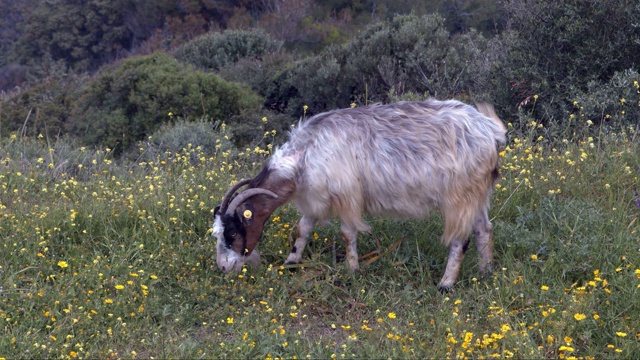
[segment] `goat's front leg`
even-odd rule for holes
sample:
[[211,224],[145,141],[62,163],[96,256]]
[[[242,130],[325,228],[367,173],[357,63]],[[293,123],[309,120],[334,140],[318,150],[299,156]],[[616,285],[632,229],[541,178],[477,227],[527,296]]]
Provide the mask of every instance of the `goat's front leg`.
[[354,227],[343,223],[341,226],[341,231],[345,241],[346,253],[346,257],[349,268],[353,273],[359,270],[359,266],[357,250],[357,229]]
[[291,264],[295,264],[299,263],[302,257],[303,252],[307,242],[307,239],[311,233],[316,222],[315,220],[307,216],[303,216],[298,224],[298,235],[289,255],[288,256],[285,265]]
[[450,250],[445,272],[438,286],[441,293],[450,290],[453,286],[458,276],[459,271],[470,241],[470,237],[467,237],[467,239],[463,241],[458,239],[453,240],[450,245]]

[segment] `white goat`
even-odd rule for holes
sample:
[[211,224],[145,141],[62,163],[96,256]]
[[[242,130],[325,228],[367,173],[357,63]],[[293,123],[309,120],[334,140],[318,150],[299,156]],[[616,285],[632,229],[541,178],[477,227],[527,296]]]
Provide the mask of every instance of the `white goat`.
[[[479,268],[481,273],[490,273],[493,256],[492,226],[488,216],[490,194],[498,174],[498,146],[506,142],[506,129],[490,105],[478,105],[478,109],[455,100],[444,101],[429,100],[420,102],[403,102],[387,105],[375,105],[330,111],[316,115],[301,123],[290,135],[290,140],[277,150],[255,178],[242,180],[229,190],[214,215],[213,234],[217,239],[217,264],[224,271],[237,271],[246,263],[259,263],[259,255],[254,250],[261,237],[265,223],[275,209],[291,200],[303,216],[298,225],[298,236],[286,262],[295,264],[300,261],[307,239],[316,223],[334,216],[339,217],[346,246],[346,257],[350,270],[357,271],[359,267],[356,243],[358,231],[369,232],[370,228],[362,218],[363,213],[408,218],[425,218],[434,207],[440,209],[445,222],[442,242],[451,248],[446,269],[438,288],[445,291],[454,285],[473,229],[480,259]],[[246,183],[249,187],[231,200],[236,191]]]

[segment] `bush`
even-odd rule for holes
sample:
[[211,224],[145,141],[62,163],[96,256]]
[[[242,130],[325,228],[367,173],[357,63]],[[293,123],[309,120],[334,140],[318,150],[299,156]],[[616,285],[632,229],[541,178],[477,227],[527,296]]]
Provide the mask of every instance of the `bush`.
[[284,86],[276,96],[287,95],[286,99],[279,100],[287,104],[287,113],[296,116],[303,116],[303,106],[307,106],[312,113],[318,113],[333,108],[346,107],[352,99],[350,82],[346,78],[342,78],[342,66],[334,48],[329,48],[317,56],[307,58],[295,65],[285,79]]
[[[481,35],[474,32],[452,36],[446,29],[444,19],[437,15],[421,16],[396,16],[391,22],[383,22],[372,25],[345,45],[328,47],[319,54],[294,62],[288,54],[280,52],[265,53],[257,57],[254,52],[232,50],[240,47],[222,47],[222,39],[229,43],[244,32],[230,32],[208,35],[181,48],[176,53],[178,57],[193,64],[202,68],[217,70],[224,79],[246,83],[265,98],[264,106],[271,110],[287,114],[296,119],[303,115],[303,107],[307,105],[308,115],[336,108],[347,107],[351,103],[388,102],[391,95],[401,96],[405,93],[424,94],[441,98],[466,97],[476,88],[477,74],[485,70],[488,62],[486,54],[487,42]],[[252,53],[249,57],[241,58],[228,56],[237,53]],[[220,56],[212,50],[221,47]]]
[[345,57],[344,75],[355,81],[362,79],[356,92],[370,96],[373,101],[384,100],[387,93],[392,89],[401,94],[407,91],[426,93],[439,98],[448,98],[468,93],[472,87],[475,74],[479,70],[486,42],[482,36],[474,32],[453,36],[446,29],[444,19],[438,15],[418,17],[412,16],[397,16],[388,24],[372,26],[345,47],[344,51]]
[[595,124],[599,124],[616,129],[623,127],[626,124],[634,125],[640,123],[640,74],[635,70],[631,69],[614,73],[610,80],[605,82],[594,81],[588,82],[586,91],[580,91],[576,90],[573,96],[575,100],[574,109],[581,123],[591,120]]
[[81,71],[93,70],[106,61],[112,60],[122,54],[123,50],[131,48],[134,37],[128,25],[135,22],[133,7],[127,0],[103,1],[98,0],[80,1],[73,1],[59,2],[36,1],[26,6],[25,14],[26,20],[21,26],[24,32],[15,45],[18,59],[21,63],[34,64],[40,63],[47,54],[56,60],[63,60],[68,65],[76,70]]
[[[360,104],[371,102],[387,102],[391,93],[401,97],[405,93],[427,94],[438,98],[465,97],[475,90],[477,77],[487,66],[486,55],[487,41],[475,31],[451,37],[445,26],[444,19],[437,15],[418,16],[407,15],[395,17],[391,22],[374,24],[343,46],[329,47],[317,56],[308,58],[296,64],[285,77],[287,81],[278,94],[288,94],[288,112],[300,116],[303,105],[307,105],[310,112],[315,113],[338,107],[345,107],[354,101]],[[268,100],[272,95],[264,95]]]
[[278,52],[276,53],[268,54],[261,58],[247,58],[241,59],[235,63],[231,63],[219,69],[218,75],[228,81],[248,84],[252,89],[265,98],[264,106],[270,110],[281,111],[286,107],[287,99],[293,95],[289,92],[293,89],[288,80],[288,76],[293,65],[294,61],[292,56],[285,52]]
[[[555,1],[549,0],[532,2],[524,0],[508,1],[505,9],[509,19],[508,30],[497,40],[500,58],[485,81],[485,91],[493,95],[500,107],[513,116],[519,108],[533,109],[533,116],[545,122],[554,120],[564,124],[573,110],[573,94],[588,91],[590,83],[608,83],[617,72],[637,66],[637,55],[640,50],[640,6],[637,2],[624,0],[606,1]],[[539,95],[534,110],[532,98]]]
[[184,149],[200,147],[203,153],[208,154],[213,153],[216,148],[216,144],[220,142],[218,128],[219,122],[212,122],[206,119],[202,119],[195,121],[186,121],[181,119],[173,123],[168,123],[164,124],[149,137],[147,144],[158,150],[154,152],[159,153],[168,151],[173,152],[178,152]]
[[199,71],[184,65],[164,54],[158,53],[152,55],[127,59],[118,65],[107,67],[84,88],[74,109],[69,130],[88,144],[110,147],[119,153],[155,131],[164,123],[172,122],[174,118],[195,119],[205,116],[213,120],[223,120],[231,118],[244,110],[259,109],[261,98],[245,87],[227,82],[212,74]]
[[0,91],[10,91],[19,86],[26,80],[26,76],[28,67],[22,65],[16,64],[7,64],[9,65],[0,66]]
[[[133,152],[126,154],[133,160],[152,161],[165,160],[173,156],[197,149],[200,154],[206,155],[219,154],[226,151],[231,151],[235,149],[235,145],[231,141],[225,132],[221,131],[220,122],[213,122],[207,119],[203,118],[195,121],[187,121],[183,119],[179,119],[173,123],[165,123],[151,135],[139,144],[142,152],[141,154]],[[196,159],[189,159],[192,161],[199,161]]]
[[43,135],[54,138],[66,132],[65,127],[70,115],[69,110],[76,98],[76,89],[85,82],[86,78],[78,76],[64,76],[62,77],[50,77],[38,83],[19,92],[9,94],[0,100],[0,135],[4,136],[11,132],[19,132],[23,135],[32,136]]
[[244,151],[252,161],[263,160],[254,149],[271,149],[275,146],[285,142],[292,124],[291,118],[287,115],[265,111],[236,115],[243,118],[243,122],[236,122],[232,127],[218,121],[213,122],[205,118],[194,121],[179,119],[173,123],[164,124],[150,136],[139,143],[140,153],[133,151],[126,154],[127,158],[132,161],[157,161],[161,158],[165,160],[179,154],[191,153],[189,161],[195,164],[203,160],[194,156],[194,151],[207,156],[222,157]]
[[223,32],[214,32],[206,34],[192,41],[177,49],[175,53],[176,58],[181,61],[192,65],[203,70],[216,71],[225,66],[245,58],[261,58],[266,55],[277,51],[281,48],[282,42],[271,38],[268,34],[258,30],[245,31],[237,30],[230,30]]
[[298,119],[294,119],[289,115],[266,110],[258,112],[248,112],[235,116],[242,119],[242,121],[232,121],[229,128],[234,144],[240,148],[248,146],[254,147],[257,143],[279,145],[288,140],[288,133],[293,125],[297,124]]

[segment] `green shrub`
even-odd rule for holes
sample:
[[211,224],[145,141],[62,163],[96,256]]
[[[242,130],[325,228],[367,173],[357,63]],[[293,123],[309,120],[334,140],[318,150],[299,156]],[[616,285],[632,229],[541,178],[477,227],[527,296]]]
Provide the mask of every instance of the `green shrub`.
[[255,147],[257,143],[279,145],[285,142],[288,138],[288,133],[293,125],[297,124],[298,119],[293,118],[287,114],[280,113],[267,110],[263,110],[259,112],[246,112],[236,116],[243,121],[232,121],[229,129],[234,143],[241,148],[248,146]]
[[610,80],[605,82],[594,81],[588,82],[586,91],[577,91],[573,96],[575,101],[574,110],[579,122],[584,123],[589,120],[596,124],[602,124],[613,128],[618,129],[626,124],[633,125],[640,123],[640,74],[635,70],[631,69],[614,73]]
[[[223,78],[248,84],[265,99],[265,108],[298,118],[303,115],[303,107],[307,105],[307,116],[334,108],[347,107],[353,102],[360,104],[390,101],[390,93],[401,97],[404,93],[425,94],[441,98],[466,97],[475,90],[478,73],[484,71],[488,63],[486,54],[487,42],[480,34],[473,32],[451,36],[446,27],[444,19],[437,15],[418,16],[414,15],[395,16],[392,21],[373,24],[346,44],[326,47],[320,54],[294,62],[289,54],[278,52],[265,52],[260,57],[254,52],[236,50],[241,47],[222,46],[239,38],[237,34],[248,34],[241,32],[228,32],[208,35],[190,43],[177,51],[176,56],[201,68],[217,70]],[[245,57],[228,55],[241,53]]]
[[220,68],[217,74],[224,79],[228,81],[241,83],[249,85],[252,89],[265,98],[264,106],[269,109],[279,111],[283,110],[283,100],[287,100],[287,90],[292,88],[288,80],[288,76],[294,63],[293,56],[285,52],[275,52],[277,53],[268,54],[261,58],[244,58]]
[[[160,126],[154,133],[138,144],[140,152],[130,151],[124,156],[131,161],[160,162],[175,158],[179,154],[190,154],[189,161],[194,165],[202,161],[202,156],[219,156],[223,153],[236,154],[238,151],[230,136],[228,127],[222,126],[220,122],[213,122],[205,118],[192,121],[180,119],[172,123],[166,123]],[[193,152],[197,152],[200,156],[196,157]]]
[[290,73],[286,75],[285,86],[277,95],[285,94],[286,98],[280,100],[287,105],[287,112],[295,116],[301,116],[305,105],[309,108],[312,113],[318,113],[330,109],[348,106],[351,99],[350,85],[346,78],[342,78],[342,67],[334,48],[329,48],[317,56],[307,58],[295,65]]
[[[173,152],[179,152],[183,149],[194,148],[200,147],[201,151],[206,154],[213,153],[216,149],[216,145],[220,143],[219,123],[202,119],[195,121],[186,121],[181,119],[173,123],[165,123],[148,138],[147,144],[154,154],[168,151]],[[224,150],[229,150],[231,142],[226,141]]]
[[210,73],[205,73],[184,65],[166,55],[158,53],[147,56],[130,58],[115,66],[107,67],[83,89],[74,109],[69,130],[88,144],[110,147],[119,153],[155,131],[164,123],[170,122],[177,117],[195,119],[205,116],[213,120],[226,120],[244,110],[259,108],[260,98],[244,86],[227,82]]
[[[264,98],[262,111],[241,114],[234,116],[242,121],[229,121],[234,142],[241,147],[263,136],[263,131],[277,130],[273,141],[280,143],[286,140],[286,135],[291,126],[299,120],[301,111],[304,104],[298,96],[298,90],[292,85],[291,78],[292,70],[295,65],[292,56],[284,51],[265,55],[263,58],[245,58],[225,66],[220,69],[218,73],[224,80],[246,84]],[[263,128],[254,126],[261,123],[265,116],[269,120]]]
[[344,50],[345,59],[344,74],[354,81],[362,79],[356,91],[361,94],[365,94],[365,84],[367,87],[366,92],[374,101],[383,100],[390,89],[394,89],[398,94],[407,91],[426,93],[439,98],[449,98],[469,91],[473,84],[473,78],[481,63],[486,42],[482,36],[474,32],[453,36],[446,29],[444,19],[438,15],[429,15],[421,17],[411,16],[396,16],[389,24],[372,26],[346,46]]
[[[452,36],[446,29],[444,19],[438,15],[417,16],[416,15],[397,16],[390,22],[373,24],[346,44],[327,48],[320,55],[299,61],[287,74],[285,85],[278,94],[287,94],[288,112],[301,115],[303,105],[308,105],[310,113],[316,113],[332,108],[349,106],[354,101],[359,104],[388,101],[391,93],[401,97],[404,93],[426,94],[440,98],[465,97],[476,88],[476,78],[487,67],[486,55],[487,42],[480,34],[473,32]],[[268,99],[271,95],[263,95]]]
[[179,119],[174,122],[164,124],[149,137],[142,141],[141,148],[145,149],[145,158],[154,158],[158,155],[168,151],[173,153],[188,149],[199,148],[202,153],[207,154],[218,153],[234,149],[244,149],[248,147],[254,148],[258,144],[263,147],[268,144],[277,145],[284,143],[287,139],[289,130],[297,122],[288,115],[265,110],[257,111],[243,112],[231,118],[229,124],[217,121],[213,122],[205,118],[194,121]]
[[136,16],[132,10],[133,4],[126,0],[104,1],[91,0],[87,1],[74,1],[55,2],[39,1],[28,4],[27,20],[22,26],[24,33],[18,40],[15,47],[20,63],[36,64],[40,63],[44,57],[49,56],[56,60],[63,60],[68,65],[79,71],[93,70],[106,60],[115,58],[125,49],[130,49],[134,36],[130,27],[135,21]]
[[[590,83],[607,83],[617,72],[637,67],[637,55],[640,50],[640,5],[635,1],[622,0],[608,1],[555,1],[549,0],[532,2],[524,0],[507,1],[505,9],[509,20],[509,30],[496,40],[500,54],[490,74],[483,80],[486,92],[492,94],[499,106],[513,116],[519,108],[532,109],[534,118],[550,121],[554,120],[563,124],[574,110],[573,103],[573,94],[588,91]],[[533,109],[533,95],[538,95],[538,99]]]
[[87,79],[79,76],[64,76],[62,77],[50,77],[22,91],[10,94],[0,99],[0,136],[5,136],[9,133],[19,131],[22,135],[33,136],[42,135],[54,138],[64,133],[66,124],[70,116],[69,110],[76,98],[76,90]]
[[247,31],[237,30],[231,30],[223,32],[212,32],[199,37],[176,50],[175,55],[178,60],[193,65],[198,68],[204,70],[215,71],[229,64],[234,63],[244,58],[260,58],[270,53],[278,51],[282,47],[282,42],[271,38],[269,35],[262,31],[256,30]]

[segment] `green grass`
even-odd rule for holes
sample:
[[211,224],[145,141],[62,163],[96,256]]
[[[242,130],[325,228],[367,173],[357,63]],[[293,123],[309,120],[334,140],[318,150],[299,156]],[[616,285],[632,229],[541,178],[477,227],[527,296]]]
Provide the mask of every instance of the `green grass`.
[[443,228],[438,214],[420,223],[370,219],[380,248],[371,237],[360,235],[359,253],[363,255],[376,250],[383,254],[352,276],[343,262],[344,250],[337,225],[316,228],[316,240],[310,242],[301,268],[287,269],[280,266],[289,251],[289,232],[299,217],[293,207],[282,207],[271,219],[260,247],[264,264],[237,274],[222,274],[215,265],[215,243],[210,234],[212,210],[231,183],[258,170],[266,150],[226,151],[208,155],[193,147],[174,153],[163,153],[150,158],[143,148],[136,162],[114,161],[108,151],[90,151],[40,139],[14,137],[2,140],[0,152],[0,328],[0,357],[11,358],[402,358],[628,358],[640,352],[640,279],[639,204],[634,192],[640,190],[640,151],[635,133],[602,133],[595,140],[582,135],[567,141],[539,138],[545,131],[532,123],[523,135],[512,131],[510,145],[502,152],[503,175],[494,195],[492,213],[497,256],[493,276],[478,278],[475,248],[469,251],[453,293],[441,295],[435,287],[445,268],[447,250],[437,242]]

